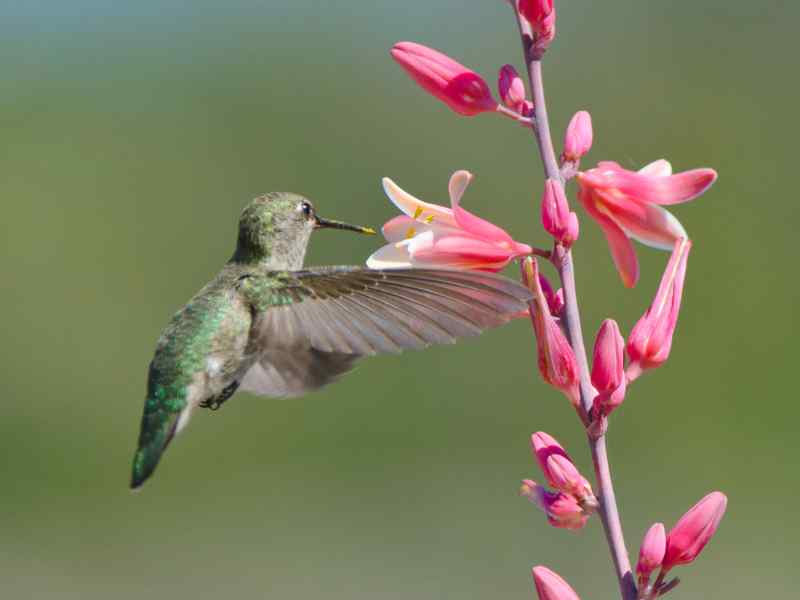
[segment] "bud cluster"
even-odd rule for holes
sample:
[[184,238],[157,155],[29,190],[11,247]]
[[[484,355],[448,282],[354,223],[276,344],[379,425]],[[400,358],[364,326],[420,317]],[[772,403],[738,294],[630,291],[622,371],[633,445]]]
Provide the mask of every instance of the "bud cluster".
[[526,497],[543,511],[551,525],[561,528],[579,529],[585,526],[590,514],[597,508],[598,504],[588,480],[582,476],[567,453],[555,438],[544,432],[536,432],[531,437],[531,448],[547,483],[554,491],[548,489],[532,480],[523,480],[519,493]]

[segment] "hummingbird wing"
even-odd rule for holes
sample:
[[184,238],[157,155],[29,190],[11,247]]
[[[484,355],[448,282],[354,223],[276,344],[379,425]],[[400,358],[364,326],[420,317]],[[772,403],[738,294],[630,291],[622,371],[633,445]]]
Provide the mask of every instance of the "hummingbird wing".
[[424,348],[433,344],[454,343],[458,338],[477,335],[485,330],[504,324],[525,309],[532,294],[528,289],[504,277],[481,272],[427,269],[376,270],[350,266],[320,268],[250,277],[240,288],[253,305],[255,344],[263,353],[242,380],[242,389],[269,396],[294,396],[321,387],[352,368],[356,359],[362,356]]

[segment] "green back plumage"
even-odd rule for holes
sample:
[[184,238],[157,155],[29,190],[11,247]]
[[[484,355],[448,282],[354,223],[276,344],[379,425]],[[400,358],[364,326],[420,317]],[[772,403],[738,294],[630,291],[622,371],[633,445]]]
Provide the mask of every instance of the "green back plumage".
[[229,265],[185,306],[175,314],[158,341],[155,354],[149,368],[147,392],[142,419],[137,451],[134,456],[131,488],[139,487],[155,469],[163,452],[173,437],[180,415],[188,406],[188,393],[196,374],[205,370],[205,360],[210,350],[217,346],[224,345],[249,327],[248,315],[237,314],[237,305],[231,301],[232,290],[239,273],[235,267]]

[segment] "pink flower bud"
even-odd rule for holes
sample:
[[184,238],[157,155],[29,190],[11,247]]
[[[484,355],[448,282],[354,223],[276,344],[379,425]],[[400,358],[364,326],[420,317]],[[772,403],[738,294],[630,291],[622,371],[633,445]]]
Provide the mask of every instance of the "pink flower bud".
[[667,570],[677,565],[686,564],[693,562],[713,536],[725,512],[727,504],[727,498],[723,493],[716,491],[706,496],[685,513],[667,535],[665,556],[663,562],[663,569]]
[[549,312],[549,306],[539,279],[538,265],[534,258],[525,258],[523,273],[525,282],[534,294],[534,298],[530,303],[530,314],[536,337],[539,370],[544,380],[563,392],[575,407],[579,407],[580,395],[576,361],[572,348],[557,323]]
[[624,340],[615,321],[611,319],[606,319],[601,326],[595,341],[591,377],[592,384],[597,389],[598,393],[594,400],[594,406],[596,414],[607,416],[624,401],[626,389],[626,383],[624,359]]
[[498,89],[501,99],[506,106],[516,111],[521,113],[526,98],[525,87],[523,81],[515,69],[512,65],[506,64],[500,70],[498,76]]
[[552,179],[546,179],[541,207],[541,216],[544,229],[558,242],[568,248],[577,240],[579,232],[579,226],[576,213],[570,211],[567,199],[561,184]]
[[666,361],[669,355],[679,312],[688,256],[692,243],[686,239],[679,239],[675,244],[673,252],[662,277],[661,282],[653,302],[647,311],[634,326],[628,338],[627,351],[632,363],[629,368],[634,376],[645,369],[658,367]]
[[529,117],[533,116],[534,111],[534,107],[533,103],[529,100],[524,100],[519,110],[520,113],[524,116]]
[[531,437],[531,446],[535,457],[549,485],[558,490],[576,496],[580,502],[592,505],[595,501],[590,483],[580,474],[567,453],[555,438],[544,432],[536,432]]
[[588,513],[581,505],[575,496],[561,492],[550,492],[542,486],[531,480],[523,480],[519,493],[524,496],[531,502],[537,505],[546,515],[549,523],[556,528],[579,529],[584,527],[589,517]]
[[543,52],[555,37],[555,28],[556,12],[553,4],[553,0],[519,0],[518,7],[518,11],[530,25],[534,35],[535,47]]
[[647,583],[653,571],[661,566],[665,554],[666,542],[665,529],[663,523],[655,523],[649,528],[644,537],[641,544],[638,561],[636,569],[641,587]]
[[542,600],[581,600],[575,592],[558,574],[543,566],[537,566],[532,569],[532,574],[539,599]]
[[560,315],[564,307],[564,302],[563,289],[560,289],[554,292],[553,288],[548,279],[541,273],[539,275],[539,281],[546,299],[551,315],[556,316]]
[[589,151],[592,145],[593,137],[592,123],[590,114],[586,111],[578,111],[572,118],[567,128],[564,141],[564,148],[562,156],[562,160],[576,162]]
[[391,50],[392,57],[411,77],[417,84],[450,107],[453,111],[466,116],[472,116],[484,112],[496,110],[497,105],[487,84],[481,76],[442,53],[431,48],[411,42],[398,42]]

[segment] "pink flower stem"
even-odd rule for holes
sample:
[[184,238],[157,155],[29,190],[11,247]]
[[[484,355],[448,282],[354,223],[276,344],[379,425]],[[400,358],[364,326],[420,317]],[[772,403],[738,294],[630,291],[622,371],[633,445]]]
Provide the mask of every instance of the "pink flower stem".
[[[624,538],[613,487],[605,440],[605,426],[598,431],[590,430],[588,436],[599,492],[599,513],[613,560],[623,600],[637,600],[637,591]],[[563,186],[564,181],[552,143],[546,106],[542,75],[541,58],[534,53],[533,38],[529,25],[514,10],[519,30],[532,94],[536,127],[532,128],[543,164],[546,177],[556,181]],[[591,414],[594,392],[591,385],[587,358],[582,333],[571,251],[559,245],[553,255],[552,260],[559,272],[564,292],[565,310],[563,317],[565,329],[578,363],[580,378],[581,403],[587,414]]]

